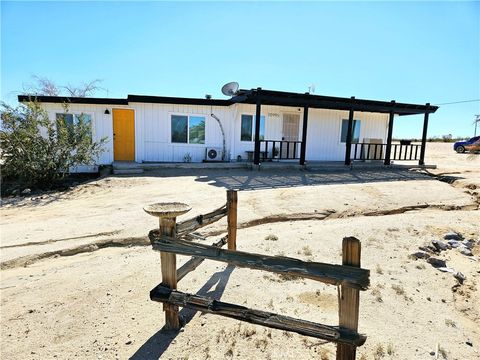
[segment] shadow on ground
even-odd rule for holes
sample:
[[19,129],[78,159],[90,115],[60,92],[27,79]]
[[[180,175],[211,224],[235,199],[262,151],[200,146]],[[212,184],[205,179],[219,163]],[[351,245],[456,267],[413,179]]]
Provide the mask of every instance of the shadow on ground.
[[[142,360],[159,359],[162,354],[167,350],[169,346],[179,333],[178,331],[169,331],[162,328],[152,336],[135,352],[130,359],[135,360]],[[210,278],[196,294],[213,298],[219,300],[223,294],[224,291],[231,274],[235,267],[230,265],[228,265],[223,271],[217,272]],[[186,325],[191,321],[197,312],[197,311],[185,308],[180,311],[180,315]]]
[[270,189],[303,186],[334,185],[335,184],[359,184],[381,182],[408,181],[421,180],[431,180],[432,178],[425,174],[417,171],[411,171],[406,169],[358,170],[355,169],[346,171],[310,171],[306,170],[302,171],[280,170],[272,171],[268,170],[256,171],[245,171],[241,172],[235,171],[219,171],[199,174],[195,181],[207,183],[213,186],[223,187],[228,189],[249,190]]

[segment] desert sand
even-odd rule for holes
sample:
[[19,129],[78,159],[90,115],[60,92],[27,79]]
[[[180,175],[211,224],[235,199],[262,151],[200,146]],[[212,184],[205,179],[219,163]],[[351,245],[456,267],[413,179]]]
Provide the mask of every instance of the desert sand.
[[[128,359],[311,359],[335,359],[335,346],[312,338],[253,325],[213,315],[181,311],[187,323],[179,333],[165,332],[162,305],[149,300],[149,292],[161,279],[159,254],[152,250],[146,235],[157,226],[157,220],[141,210],[146,204],[162,201],[180,201],[191,205],[192,210],[178,221],[212,210],[225,202],[225,188],[239,188],[237,249],[251,252],[294,257],[309,261],[341,263],[342,237],[355,236],[362,241],[362,267],[371,270],[371,288],[361,293],[359,331],[367,336],[367,342],[357,350],[357,359],[480,359],[480,245],[479,206],[480,158],[452,152],[451,144],[428,143],[426,163],[438,166],[426,172],[392,169],[331,172],[287,170],[250,171],[246,170],[167,170],[147,172],[135,177],[108,177],[82,184],[69,191],[3,199],[1,214],[0,290],[1,298],[1,359]],[[179,291],[201,294],[245,306],[332,325],[338,324],[337,288],[310,280],[291,279],[260,271],[229,267],[225,264],[207,260],[179,283]],[[472,256],[465,256],[455,249],[443,251],[437,256],[467,277],[461,286],[451,273],[439,271],[424,260],[410,257],[421,247],[451,231],[476,241]],[[199,231],[212,242],[225,234],[226,222],[222,220]],[[178,256],[179,266],[189,258]]]

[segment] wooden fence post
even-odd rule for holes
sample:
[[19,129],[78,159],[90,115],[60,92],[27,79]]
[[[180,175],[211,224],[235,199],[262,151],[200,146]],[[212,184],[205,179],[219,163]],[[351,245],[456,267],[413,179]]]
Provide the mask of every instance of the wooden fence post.
[[[161,252],[160,255],[161,261],[162,283],[166,286],[172,289],[177,289],[177,277],[176,254],[171,253]],[[165,328],[169,330],[176,330],[180,329],[179,312],[178,306],[169,304],[163,304],[163,308],[165,312],[165,322],[166,320]],[[164,235],[173,238],[176,236],[176,217],[171,218],[165,217],[161,217],[159,220],[159,227],[161,235]]]
[[[176,217],[186,213],[192,209],[186,204],[175,202],[172,203],[157,203],[148,205],[144,207],[144,211],[151,215],[159,218],[159,230],[160,236],[176,239]],[[162,284],[171,289],[177,289],[177,279],[176,258],[176,254],[164,252],[160,253],[162,280]],[[171,304],[164,304],[163,308],[165,312],[165,328],[169,330],[180,330],[180,324],[178,310],[178,306]]]
[[[358,331],[359,303],[359,290],[342,285],[340,286],[339,307],[339,327],[349,329],[354,331]],[[355,267],[360,267],[361,249],[361,244],[359,240],[353,237],[347,237],[343,239],[342,248],[342,264]],[[336,360],[355,360],[356,354],[356,347],[354,346],[339,343],[337,346],[337,351]]]
[[236,250],[237,223],[237,191],[233,190],[227,190],[227,209],[228,243],[228,250]]

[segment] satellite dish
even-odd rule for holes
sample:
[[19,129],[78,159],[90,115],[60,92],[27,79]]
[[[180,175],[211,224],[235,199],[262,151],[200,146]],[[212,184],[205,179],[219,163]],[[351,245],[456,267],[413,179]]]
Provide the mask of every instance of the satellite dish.
[[221,90],[224,95],[229,96],[234,96],[237,92],[239,88],[239,84],[236,82],[229,82],[223,86]]

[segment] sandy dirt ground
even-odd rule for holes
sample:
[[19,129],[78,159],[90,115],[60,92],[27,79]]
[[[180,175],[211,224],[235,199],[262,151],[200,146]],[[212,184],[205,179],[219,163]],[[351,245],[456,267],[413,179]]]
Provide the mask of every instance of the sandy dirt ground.
[[[225,188],[239,188],[239,213],[238,250],[293,257],[309,261],[340,263],[342,237],[356,235],[362,242],[362,266],[371,270],[371,289],[361,293],[359,331],[367,335],[367,342],[357,350],[357,359],[480,359],[480,261],[480,247],[473,247],[474,256],[466,256],[452,248],[437,256],[467,277],[462,286],[450,273],[440,272],[424,260],[410,257],[419,247],[452,231],[460,232],[467,239],[480,240],[479,213],[480,159],[453,153],[450,144],[428,144],[426,163],[439,165],[427,174],[404,170],[358,170],[329,173],[318,171],[289,171],[205,170],[201,171],[171,170],[147,173],[136,177],[108,177],[80,185],[72,191],[3,199],[1,214],[0,274],[1,314],[1,359],[128,359],[225,359],[335,359],[335,346],[312,338],[253,325],[217,316],[181,310],[187,325],[178,333],[161,331],[165,321],[161,304],[149,301],[149,292],[161,279],[159,254],[151,250],[145,234],[156,225],[156,219],[143,212],[143,205],[159,201],[182,201],[192,205],[192,211],[178,220],[209,211],[225,203]],[[332,325],[338,324],[337,288],[310,280],[292,279],[261,271],[236,268],[206,260],[196,271],[186,276],[179,284],[179,290],[204,295],[245,306]],[[224,234],[226,224],[223,220],[201,230],[211,243]],[[179,266],[188,259],[179,255]]]

